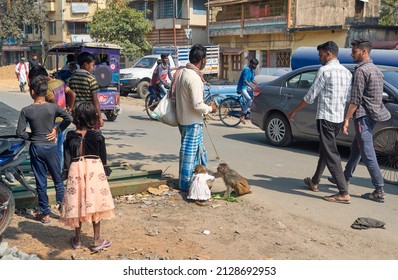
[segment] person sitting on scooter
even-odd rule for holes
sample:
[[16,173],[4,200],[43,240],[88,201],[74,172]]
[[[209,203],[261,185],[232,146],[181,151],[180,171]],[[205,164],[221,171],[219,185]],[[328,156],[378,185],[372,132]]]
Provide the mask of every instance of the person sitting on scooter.
[[156,86],[158,90],[159,90],[165,95],[170,87],[170,85],[168,81],[167,80],[168,77],[171,82],[172,78],[171,71],[169,64],[168,54],[161,54],[161,64],[156,67],[157,75],[152,83]]

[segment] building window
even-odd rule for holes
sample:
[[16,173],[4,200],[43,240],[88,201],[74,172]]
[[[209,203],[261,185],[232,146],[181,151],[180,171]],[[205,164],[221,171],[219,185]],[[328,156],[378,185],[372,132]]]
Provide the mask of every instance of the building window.
[[232,71],[241,71],[242,69],[242,55],[233,55],[231,56],[232,60]]
[[260,61],[261,67],[275,68],[290,67],[290,64],[291,50],[278,50],[268,51],[264,50],[262,51],[261,52],[261,56]]
[[266,50],[262,50],[261,52],[260,50],[260,58],[259,63],[260,61],[260,67],[267,67],[268,62],[267,64],[268,59],[267,56],[268,52]]
[[49,21],[49,28],[48,26],[49,30],[49,35],[56,35],[56,21]]
[[174,16],[174,5],[173,0],[159,0],[157,4],[157,18],[160,19],[173,18]]
[[32,25],[25,25],[25,34],[33,34],[33,29]]
[[67,22],[67,34],[88,34],[89,32],[88,23],[86,22]]
[[153,2],[145,1],[138,1],[134,2],[131,2],[129,6],[135,10],[144,12],[144,17],[149,20],[153,20],[154,18],[153,12],[154,10],[154,6]]

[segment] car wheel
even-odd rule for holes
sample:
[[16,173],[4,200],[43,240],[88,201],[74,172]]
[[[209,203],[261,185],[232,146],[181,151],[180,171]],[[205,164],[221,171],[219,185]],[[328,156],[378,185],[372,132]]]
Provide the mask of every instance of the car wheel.
[[137,93],[140,98],[145,100],[146,97],[149,93],[149,88],[148,90],[149,84],[149,82],[145,81],[141,81],[137,86]]
[[265,135],[269,143],[276,146],[286,146],[292,143],[292,137],[290,125],[288,121],[285,116],[279,113],[275,113],[267,118],[265,126]]
[[391,184],[398,185],[398,128],[384,128],[376,133],[373,138],[375,153],[385,182]]

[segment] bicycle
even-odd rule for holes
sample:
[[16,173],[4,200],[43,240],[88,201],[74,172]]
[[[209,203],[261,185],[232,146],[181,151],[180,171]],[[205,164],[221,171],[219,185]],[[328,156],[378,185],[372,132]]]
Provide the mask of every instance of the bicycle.
[[[231,96],[226,98],[221,101],[219,108],[219,117],[222,122],[227,126],[230,127],[234,127],[238,126],[241,122],[240,117],[242,113],[242,109],[243,107],[246,103],[247,102],[243,95],[239,94],[238,96]],[[251,97],[253,98],[253,92],[249,89],[248,91]]]
[[374,135],[373,139],[377,160],[385,182],[391,184],[398,185],[398,128],[394,127],[387,127],[380,130]]
[[[212,102],[216,102],[217,105],[222,97],[222,95],[218,94],[213,94],[211,91],[211,87],[210,85],[206,85],[204,91],[204,100],[205,104],[211,106]],[[213,120],[219,120],[219,116],[218,112],[214,112],[216,113],[210,113],[205,116],[205,117],[210,119]]]
[[[162,92],[158,90],[155,90],[155,93],[149,93],[145,99],[145,109],[144,109],[149,117],[154,120],[157,120],[156,115],[155,117],[152,113],[155,109],[163,97],[164,96]],[[212,94],[210,87],[211,86],[206,86],[204,90],[204,103],[210,106],[212,102],[217,101],[217,99],[220,99],[221,95],[217,94]],[[219,118],[219,114],[217,112],[215,113],[211,113],[205,116],[208,118],[212,120],[216,120]]]
[[153,120],[157,120],[156,116],[151,113],[155,110],[155,109],[164,95],[163,94],[159,89],[153,90],[155,91],[150,91],[150,93],[146,96],[145,101],[145,109],[144,109],[149,117]]

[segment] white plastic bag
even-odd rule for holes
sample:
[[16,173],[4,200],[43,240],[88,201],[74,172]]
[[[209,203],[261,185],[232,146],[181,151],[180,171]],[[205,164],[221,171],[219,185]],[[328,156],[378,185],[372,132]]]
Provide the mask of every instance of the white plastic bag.
[[152,113],[158,120],[168,125],[173,126],[178,126],[178,122],[177,121],[175,104],[169,97],[169,93],[167,93],[161,100],[158,105]]

